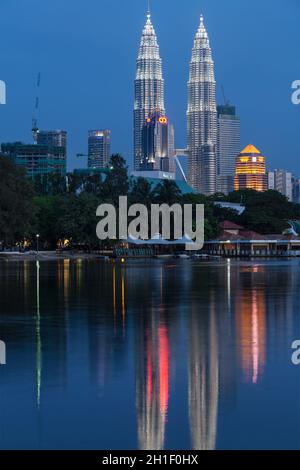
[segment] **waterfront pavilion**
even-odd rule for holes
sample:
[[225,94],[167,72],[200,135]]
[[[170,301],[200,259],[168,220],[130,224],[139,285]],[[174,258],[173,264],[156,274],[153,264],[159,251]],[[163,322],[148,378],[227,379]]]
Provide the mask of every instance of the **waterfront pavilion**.
[[300,238],[294,235],[286,235],[274,234],[262,235],[252,231],[247,231],[242,227],[228,221],[221,223],[222,232],[217,238],[206,242],[204,247],[204,251],[210,254],[232,257],[295,257],[300,256]]

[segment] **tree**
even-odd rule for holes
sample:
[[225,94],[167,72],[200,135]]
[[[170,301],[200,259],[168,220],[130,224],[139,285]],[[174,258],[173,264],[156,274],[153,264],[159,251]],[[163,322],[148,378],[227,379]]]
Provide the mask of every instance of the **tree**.
[[35,176],[33,182],[35,191],[37,195],[54,195],[61,194],[65,193],[66,189],[66,177],[61,175],[57,173],[50,173],[42,175],[39,174]]
[[246,208],[245,212],[239,217],[234,220],[234,221],[247,228],[262,234],[279,234],[289,227],[288,221],[290,220],[299,218],[300,210],[300,205],[289,202],[287,198],[277,191],[271,190],[263,192],[259,192],[252,190],[242,190],[230,194],[228,200],[231,202],[241,202]]
[[154,196],[152,186],[145,178],[139,177],[134,181],[130,194],[130,200],[131,204],[143,204],[147,206],[149,208],[153,202],[153,198]]
[[171,205],[175,204],[180,202],[182,195],[182,194],[175,181],[169,180],[164,180],[158,184],[155,188],[153,192],[154,199],[156,203],[162,204],[165,203]]
[[98,205],[98,200],[96,196],[92,194],[83,192],[80,195],[68,194],[58,199],[58,204],[56,220],[56,226],[55,230],[58,239],[69,239],[72,245],[84,245],[90,248],[100,245],[96,235],[96,231],[97,221],[96,212]]
[[119,196],[127,196],[129,188],[128,175],[128,169],[126,165],[126,162],[120,154],[116,154],[111,156],[110,163],[110,171],[107,177],[103,183],[101,192],[100,196],[107,202],[112,202],[117,208],[119,201]]
[[31,182],[26,178],[24,170],[12,163],[9,159],[1,157],[0,160],[0,239],[6,245],[21,242],[26,238],[31,237],[35,218],[35,211],[32,199],[34,192]]
[[[204,205],[204,224],[205,240],[209,240],[214,238],[218,235],[220,231],[219,226],[219,218],[215,216],[218,209],[210,200],[211,199],[201,194],[190,193],[183,196],[182,199],[182,204],[192,204],[194,208],[196,204],[200,204]],[[195,219],[196,215],[196,211],[194,209],[194,214],[193,218]],[[222,211],[222,209],[219,210]]]
[[38,196],[33,199],[33,202],[36,208],[36,217],[35,232],[40,235],[41,244],[46,242],[53,248],[55,248],[59,237],[57,230],[57,220],[60,204],[61,197],[55,196]]

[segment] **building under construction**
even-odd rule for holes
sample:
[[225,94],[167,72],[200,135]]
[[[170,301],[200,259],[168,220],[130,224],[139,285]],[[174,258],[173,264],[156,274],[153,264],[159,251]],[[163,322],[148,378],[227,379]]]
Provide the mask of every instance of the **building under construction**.
[[2,156],[7,157],[17,165],[25,168],[27,176],[33,179],[38,175],[43,175],[53,173],[63,176],[66,174],[66,147],[62,146],[31,144],[25,144],[18,142],[14,143],[1,144],[1,152]]

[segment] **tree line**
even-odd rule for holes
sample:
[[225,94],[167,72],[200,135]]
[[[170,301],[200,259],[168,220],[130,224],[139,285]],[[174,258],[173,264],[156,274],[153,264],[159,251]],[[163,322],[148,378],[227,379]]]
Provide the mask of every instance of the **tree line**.
[[[59,241],[63,245],[67,239],[69,247],[80,247],[90,250],[100,248],[107,244],[98,240],[96,236],[96,227],[97,223],[96,210],[101,203],[110,203],[118,207],[119,196],[128,195],[128,204],[141,203],[150,208],[151,204],[205,204],[205,239],[211,239],[218,235],[220,222],[224,220],[231,220],[250,230],[254,230],[260,233],[280,233],[288,227],[288,220],[300,218],[300,206],[290,202],[282,195],[275,191],[260,193],[251,190],[234,192],[227,196],[220,194],[208,198],[202,195],[193,193],[183,195],[174,181],[164,180],[153,186],[145,178],[130,179],[125,160],[119,155],[112,155],[110,163],[110,169],[106,175],[99,174],[85,175],[71,173],[64,177],[56,174],[38,175],[32,180],[27,178],[24,169],[15,165],[10,160],[0,157],[0,244],[2,248],[25,244],[29,247],[35,247],[36,235],[39,235],[40,247],[46,249],[55,249]],[[216,206],[215,201],[225,201],[242,203],[246,208],[245,212],[240,216],[234,211]]]

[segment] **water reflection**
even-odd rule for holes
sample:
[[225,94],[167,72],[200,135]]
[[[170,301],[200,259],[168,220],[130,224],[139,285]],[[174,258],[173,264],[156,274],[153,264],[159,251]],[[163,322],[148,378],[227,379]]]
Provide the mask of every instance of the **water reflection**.
[[40,409],[41,395],[42,373],[42,350],[41,331],[41,327],[40,304],[40,264],[38,260],[36,263],[36,372],[37,394],[37,405]]
[[154,449],[159,450],[164,448],[165,428],[168,409],[169,389],[169,343],[167,326],[164,323],[163,312],[158,309],[153,309],[151,317],[146,318],[141,314],[138,331],[137,346],[136,350],[137,354],[136,361],[136,399],[139,448],[145,450],[149,450]]
[[247,382],[257,383],[259,376],[263,376],[266,358],[266,301],[265,292],[258,288],[251,289],[242,287],[237,297],[237,305],[236,312],[237,324],[238,354],[244,377]]
[[202,450],[214,450],[216,444],[219,386],[218,337],[216,315],[216,305],[214,296],[212,292],[207,314],[203,315],[197,305],[192,305],[190,317],[189,358],[189,415],[193,449]]
[[148,309],[141,308],[137,322],[136,335],[136,398],[137,420],[138,439],[139,449],[144,450],[149,450],[153,449],[158,450],[164,449],[165,441],[165,431],[168,411],[169,389],[169,339],[168,322],[164,305],[164,268],[161,266],[158,273],[157,285],[153,286],[158,294],[156,299],[151,299]]
[[[61,447],[81,447],[75,438],[70,417],[84,409],[82,420],[86,418],[93,448],[101,448],[102,442],[111,448],[121,435],[124,448],[157,449],[172,448],[181,436],[186,448],[205,450],[230,447],[238,438],[240,414],[248,415],[247,407],[254,400],[252,419],[256,430],[261,427],[265,407],[273,402],[274,410],[279,406],[274,390],[278,380],[276,374],[278,362],[286,382],[293,380],[289,374],[289,364],[285,353],[291,341],[299,335],[299,267],[297,263],[240,263],[229,261],[213,264],[174,262],[130,262],[125,264],[62,260],[56,263],[0,263],[0,290],[1,306],[0,319],[1,337],[8,343],[11,360],[0,372],[0,385],[5,397],[0,405],[0,415],[11,408],[19,389],[23,390],[25,409],[34,401],[39,418],[36,433],[26,437],[29,446],[51,447],[55,441],[54,425],[61,423]],[[2,421],[13,426],[16,440],[4,436],[0,446],[5,449],[26,441],[9,411]],[[29,423],[32,418],[21,414],[19,420]],[[241,429],[251,441],[252,430]],[[247,406],[239,408],[246,396]],[[124,434],[120,414],[124,415]],[[285,426],[292,427],[291,417]]]

